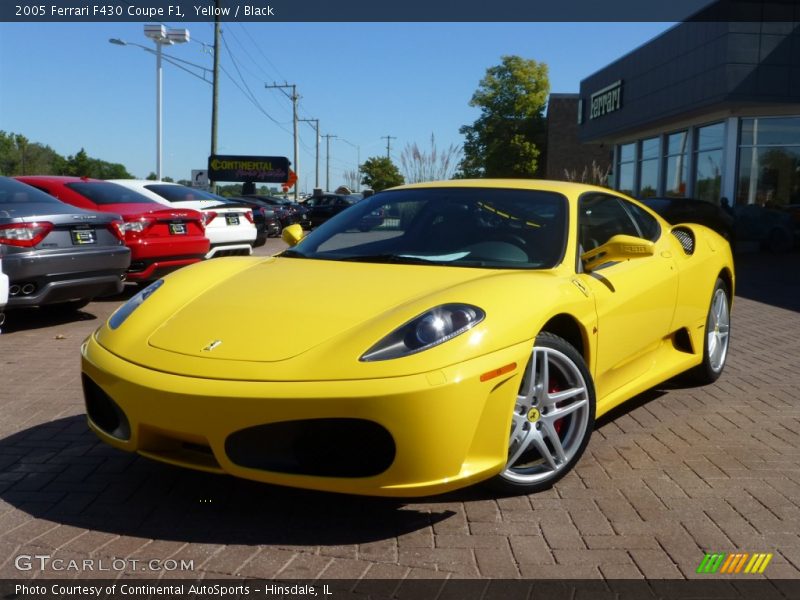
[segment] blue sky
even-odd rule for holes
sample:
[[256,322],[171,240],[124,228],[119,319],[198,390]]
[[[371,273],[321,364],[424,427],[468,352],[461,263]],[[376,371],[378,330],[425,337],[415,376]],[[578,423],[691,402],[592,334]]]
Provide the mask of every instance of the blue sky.
[[[331,141],[331,188],[343,183],[343,171],[356,168],[357,160],[386,153],[386,135],[393,136],[391,151],[396,163],[405,144],[416,143],[426,148],[433,133],[440,148],[462,143],[459,126],[472,123],[479,113],[467,104],[488,67],[499,63],[502,55],[515,54],[549,64],[551,92],[577,92],[581,80],[672,26],[665,23],[242,23],[223,23],[223,46],[219,109],[218,153],[282,156],[293,157],[291,103],[280,91],[265,89],[264,83],[295,83],[300,96],[300,117],[320,119],[321,133],[340,136]],[[90,156],[124,164],[135,176],[143,177],[155,169],[155,57],[134,46],[122,47],[108,43],[111,37],[150,46],[141,23],[0,23],[0,130],[18,132],[67,156],[83,147]],[[210,148],[211,85],[169,64],[164,63],[163,174],[177,179],[189,177],[192,168],[205,168]],[[212,23],[166,24],[189,29],[193,42],[164,50],[174,57],[211,68],[213,61],[206,45],[213,42]],[[314,131],[308,123],[300,123],[300,189],[310,191],[314,184]],[[325,186],[325,142],[321,150],[321,185]]]

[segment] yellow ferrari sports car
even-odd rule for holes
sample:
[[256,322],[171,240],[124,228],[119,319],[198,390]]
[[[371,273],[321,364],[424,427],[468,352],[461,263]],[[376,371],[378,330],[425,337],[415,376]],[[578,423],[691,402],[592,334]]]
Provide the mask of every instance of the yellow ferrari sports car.
[[[578,184],[532,180],[458,180],[405,186],[381,192],[350,207],[306,236],[294,225],[283,234],[290,248],[274,257],[229,257],[186,267],[150,285],[121,306],[82,346],[82,375],[89,426],[107,444],[171,464],[282,485],[366,495],[417,496],[441,493],[485,480],[501,493],[532,493],[550,486],[575,466],[587,444],[596,418],[650,387],[687,370],[701,384],[718,379],[727,358],[734,271],[729,243],[713,231],[693,223],[670,225],[637,201],[608,189]],[[290,306],[297,319],[249,319],[264,307]]]

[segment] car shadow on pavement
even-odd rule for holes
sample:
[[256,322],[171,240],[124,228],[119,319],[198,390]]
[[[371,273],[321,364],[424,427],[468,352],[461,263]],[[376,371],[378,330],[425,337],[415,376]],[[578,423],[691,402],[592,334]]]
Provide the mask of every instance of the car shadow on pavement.
[[169,466],[109,447],[99,441],[88,429],[83,415],[77,415],[34,426],[0,440],[0,499],[36,518],[97,531],[162,540],[222,544],[346,545],[378,541],[426,528],[456,514],[449,509],[433,510],[427,505],[417,507],[401,500],[343,495],[292,489]]
[[27,308],[25,309],[17,309],[6,312],[6,320],[2,327],[2,335],[23,331],[41,329],[81,321],[97,320],[96,316],[84,310],[78,310],[66,313],[49,312],[45,309],[35,308]]

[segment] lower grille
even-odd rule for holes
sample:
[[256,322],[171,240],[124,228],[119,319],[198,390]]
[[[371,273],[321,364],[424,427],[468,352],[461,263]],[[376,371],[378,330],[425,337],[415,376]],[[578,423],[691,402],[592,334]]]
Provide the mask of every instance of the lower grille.
[[228,437],[225,444],[225,450],[230,460],[239,466],[282,473],[336,477],[367,477],[377,475],[389,468],[395,457],[395,444],[389,432],[379,424],[361,419],[332,418],[299,420],[260,425],[237,431]]

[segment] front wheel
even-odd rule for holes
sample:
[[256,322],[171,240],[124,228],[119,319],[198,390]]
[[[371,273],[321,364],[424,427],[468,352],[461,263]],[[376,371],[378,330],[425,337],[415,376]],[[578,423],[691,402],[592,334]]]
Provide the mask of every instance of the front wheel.
[[695,381],[700,384],[710,384],[717,380],[723,371],[727,359],[730,331],[730,306],[727,286],[722,279],[717,279],[712,296],[706,322],[702,363],[692,371]]
[[501,493],[522,494],[537,492],[550,487],[570,470],[582,455],[592,432],[595,413],[595,393],[592,380],[583,358],[575,348],[558,336],[543,331],[537,336],[520,386],[511,420],[508,460],[503,470],[487,483]]

